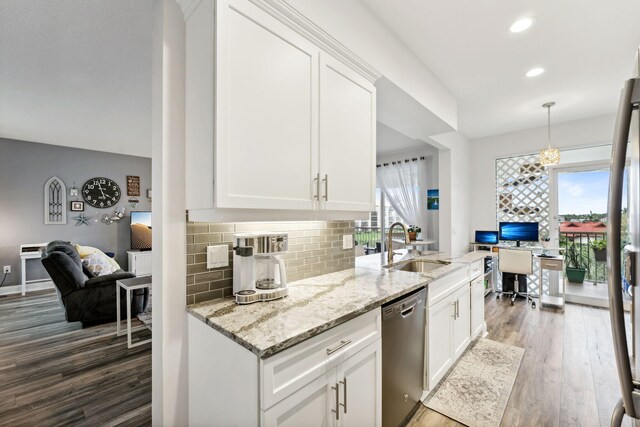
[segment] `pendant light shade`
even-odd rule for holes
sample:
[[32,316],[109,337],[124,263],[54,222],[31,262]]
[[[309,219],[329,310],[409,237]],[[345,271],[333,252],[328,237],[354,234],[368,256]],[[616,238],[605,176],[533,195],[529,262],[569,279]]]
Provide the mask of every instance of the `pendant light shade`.
[[550,111],[551,107],[555,105],[555,102],[550,102],[543,104],[543,108],[546,108],[548,113],[548,147],[544,149],[540,150],[539,156],[540,162],[543,166],[547,166],[554,165],[558,164],[560,160],[560,150],[556,148],[551,148],[551,139],[550,135],[551,129],[550,115]]

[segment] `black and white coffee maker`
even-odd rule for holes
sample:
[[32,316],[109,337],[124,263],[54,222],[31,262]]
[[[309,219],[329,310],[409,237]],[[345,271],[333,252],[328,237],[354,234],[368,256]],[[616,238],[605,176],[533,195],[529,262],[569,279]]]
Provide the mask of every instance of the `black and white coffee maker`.
[[288,293],[285,266],[281,255],[288,251],[288,233],[245,233],[234,235],[233,291],[237,304],[247,304],[262,301],[268,301],[285,297]]

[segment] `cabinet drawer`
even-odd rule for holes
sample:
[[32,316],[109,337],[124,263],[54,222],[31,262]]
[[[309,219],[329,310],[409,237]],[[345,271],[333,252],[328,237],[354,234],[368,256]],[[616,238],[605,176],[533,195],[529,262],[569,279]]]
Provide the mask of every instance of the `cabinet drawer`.
[[431,306],[447,296],[463,282],[468,284],[468,270],[465,268],[461,268],[441,278],[436,280],[427,285],[428,301],[428,306]]
[[381,310],[378,308],[336,327],[329,330],[269,358],[261,360],[261,409],[265,410],[306,385],[376,340],[381,338]]
[[561,271],[563,266],[563,263],[561,259],[547,259],[541,258],[540,260],[540,264],[542,269],[550,270]]
[[483,260],[481,259],[470,264],[469,273],[469,279],[472,280],[482,274],[484,269],[483,268]]

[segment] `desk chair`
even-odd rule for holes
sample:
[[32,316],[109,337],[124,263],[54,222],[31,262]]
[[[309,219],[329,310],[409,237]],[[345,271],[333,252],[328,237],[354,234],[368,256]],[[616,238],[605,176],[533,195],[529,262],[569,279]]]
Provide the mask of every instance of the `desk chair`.
[[[517,250],[500,248],[498,255],[498,265],[500,273],[508,273],[515,274],[513,291],[502,291],[497,294],[497,300],[502,295],[507,295],[511,297],[511,305],[513,305],[517,297],[522,297],[527,299],[527,304],[530,300],[533,309],[536,305],[528,290],[528,285],[525,292],[520,292],[518,287],[519,283],[519,275],[528,275],[532,274],[532,262],[533,258],[531,250]],[[503,290],[505,284],[503,279]]]

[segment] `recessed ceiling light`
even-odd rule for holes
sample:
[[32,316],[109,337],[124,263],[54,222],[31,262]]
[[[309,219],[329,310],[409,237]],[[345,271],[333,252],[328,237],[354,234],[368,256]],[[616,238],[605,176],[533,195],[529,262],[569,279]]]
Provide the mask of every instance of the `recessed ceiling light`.
[[528,71],[526,74],[527,77],[535,77],[540,75],[544,73],[545,71],[545,69],[540,67],[536,67]]
[[531,27],[533,23],[533,19],[529,18],[523,18],[514,22],[509,28],[509,30],[513,33],[518,33],[526,30]]

